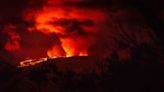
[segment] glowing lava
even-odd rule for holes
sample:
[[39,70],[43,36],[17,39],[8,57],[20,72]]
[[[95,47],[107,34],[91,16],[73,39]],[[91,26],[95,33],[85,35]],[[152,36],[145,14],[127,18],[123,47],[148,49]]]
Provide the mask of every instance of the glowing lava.
[[24,61],[21,61],[19,66],[17,67],[23,67],[32,66],[39,63],[46,61],[47,61],[48,58],[42,58],[38,59],[28,59]]

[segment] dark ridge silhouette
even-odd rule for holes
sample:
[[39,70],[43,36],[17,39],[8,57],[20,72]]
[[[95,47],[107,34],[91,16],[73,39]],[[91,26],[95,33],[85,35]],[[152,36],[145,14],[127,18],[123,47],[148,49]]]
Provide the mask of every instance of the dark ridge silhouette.
[[[115,92],[163,92],[164,88],[162,84],[164,83],[164,65],[159,62],[153,61],[157,63],[155,63],[149,62],[145,63],[137,61],[133,62],[133,58],[132,60],[123,61],[119,61],[117,54],[118,53],[114,53],[106,59],[102,59],[93,57],[80,57],[76,56],[76,57],[65,58],[49,59],[45,62],[40,63],[33,66],[26,67],[20,68],[12,68],[11,69],[9,65],[7,65],[0,70],[5,72],[6,73],[1,72],[2,76],[6,76],[5,77],[1,77],[1,92],[55,92],[53,91],[60,92]],[[91,67],[90,63],[95,66]],[[80,69],[78,71],[74,70],[76,69]],[[0,66],[3,66],[2,62]],[[85,66],[82,65],[85,64]]]

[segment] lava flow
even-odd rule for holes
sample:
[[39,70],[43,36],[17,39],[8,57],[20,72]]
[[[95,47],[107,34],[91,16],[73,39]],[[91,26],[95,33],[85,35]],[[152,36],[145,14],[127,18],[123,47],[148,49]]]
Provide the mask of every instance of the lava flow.
[[41,58],[39,59],[28,59],[24,61],[21,61],[19,66],[17,67],[25,67],[34,65],[42,62],[47,61],[48,58]]

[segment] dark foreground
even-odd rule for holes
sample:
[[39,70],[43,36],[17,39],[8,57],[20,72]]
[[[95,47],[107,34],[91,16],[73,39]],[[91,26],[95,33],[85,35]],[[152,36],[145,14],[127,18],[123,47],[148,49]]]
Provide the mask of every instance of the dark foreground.
[[156,62],[157,63],[143,63],[127,61],[122,61],[120,62],[115,56],[111,56],[110,58],[105,59],[101,59],[93,57],[78,57],[64,58],[52,59],[46,60],[49,62],[43,62],[34,66],[21,68],[16,68],[10,65],[0,62],[0,75],[1,73],[0,80],[0,92],[164,92],[164,65],[160,63]]

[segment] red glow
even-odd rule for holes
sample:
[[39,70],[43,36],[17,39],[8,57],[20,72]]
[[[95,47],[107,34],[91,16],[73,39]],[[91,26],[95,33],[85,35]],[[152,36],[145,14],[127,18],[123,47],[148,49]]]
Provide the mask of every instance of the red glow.
[[5,49],[9,51],[12,51],[20,49],[20,43],[19,42],[20,36],[12,30],[16,29],[15,28],[15,26],[13,25],[9,25],[4,28],[5,33],[6,31],[9,37],[9,41],[5,44]]
[[15,41],[11,42],[7,42],[5,46],[5,49],[9,51],[11,51],[16,50],[20,48],[20,46],[19,42]]
[[[44,34],[45,35],[56,35],[58,39],[60,44],[56,43],[50,46],[47,50],[47,56],[50,58],[64,57],[81,56],[88,56],[88,50],[95,42],[96,36],[100,29],[99,29],[107,18],[106,16],[107,16],[105,12],[101,10],[97,9],[93,10],[91,9],[87,9],[79,7],[69,6],[65,6],[64,7],[63,2],[67,2],[68,0],[48,0],[47,4],[40,10],[34,11],[36,10],[26,9],[28,10],[23,13],[23,16],[25,21],[29,21],[33,20],[34,21],[36,30],[32,30],[35,28],[28,28],[28,31],[32,32],[34,31],[38,31]],[[80,2],[84,0],[69,0],[70,3],[71,2]],[[29,62],[33,64],[31,60]],[[55,41],[57,39],[54,39],[54,43]],[[28,63],[28,60],[24,61],[26,62],[27,61]]]
[[[88,55],[87,50],[92,44],[94,39],[92,36],[88,37],[86,36],[84,37],[75,32],[71,33],[67,32],[66,27],[67,29],[67,24],[66,26],[56,25],[49,22],[59,21],[57,20],[64,19],[68,20],[71,19],[75,19],[81,22],[87,19],[92,20],[95,24],[95,26],[105,20],[105,14],[102,12],[98,10],[95,10],[95,12],[91,12],[90,10],[78,9],[71,8],[67,9],[66,9],[63,7],[53,8],[55,7],[44,7],[44,9],[38,13],[36,15],[36,20],[35,18],[36,24],[36,28],[41,32],[48,35],[49,34],[54,33],[58,35],[60,42],[61,40],[61,45],[64,51],[65,51],[65,56],[67,57],[72,56],[84,56]],[[59,57],[64,55],[64,54],[61,54],[60,50],[56,50],[58,49],[54,46],[54,47],[50,49],[47,51],[47,55],[50,57]],[[94,33],[98,31],[94,26],[92,27],[83,26],[84,31]],[[72,24],[71,27],[73,26]],[[88,15],[89,13],[89,17]]]

